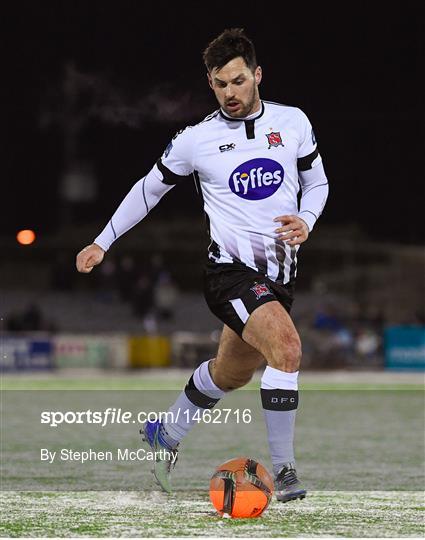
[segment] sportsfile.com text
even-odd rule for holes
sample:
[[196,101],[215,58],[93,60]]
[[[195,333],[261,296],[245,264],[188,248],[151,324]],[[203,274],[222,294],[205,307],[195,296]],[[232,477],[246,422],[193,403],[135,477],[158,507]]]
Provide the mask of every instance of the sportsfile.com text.
[[178,421],[179,417],[183,415],[187,421],[191,421],[199,423],[220,424],[233,422],[247,424],[251,423],[252,419],[251,409],[247,408],[243,409],[236,409],[226,408],[210,410],[211,409],[199,410],[195,412],[188,409],[178,409],[175,413],[171,411],[150,412],[140,411],[136,414],[130,411],[124,411],[120,408],[108,408],[102,411],[97,411],[89,409],[84,411],[42,411],[40,415],[40,424],[46,424],[50,427],[57,427],[63,424],[95,424],[101,427],[116,424],[143,424],[147,421],[152,422],[158,421],[165,422],[173,422]]

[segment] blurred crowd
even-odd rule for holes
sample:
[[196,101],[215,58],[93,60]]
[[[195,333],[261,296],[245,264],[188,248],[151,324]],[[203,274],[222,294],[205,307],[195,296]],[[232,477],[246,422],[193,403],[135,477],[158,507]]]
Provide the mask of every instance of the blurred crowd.
[[[175,316],[176,305],[179,295],[179,289],[170,272],[167,268],[161,255],[155,253],[151,259],[143,264],[139,264],[132,256],[127,255],[120,258],[108,257],[96,270],[96,280],[84,280],[84,284],[89,288],[93,287],[91,293],[97,303],[106,304],[112,304],[120,302],[130,305],[132,314],[141,321],[141,331],[156,332],[161,322],[172,322]],[[7,314],[5,325],[6,331],[44,331],[53,332],[61,330],[43,311],[43,307],[39,303],[31,302],[24,307]],[[72,262],[66,254],[59,254],[56,263],[52,269],[50,290],[59,292],[72,293],[78,289],[78,281],[79,277]]]
[[361,363],[366,367],[376,367],[381,364],[383,356],[383,341],[384,329],[387,322],[383,314],[378,310],[372,310],[360,305],[355,306],[355,310],[347,309],[344,302],[324,302],[314,310],[311,316],[303,316],[295,321],[302,337],[303,347],[303,364],[317,368],[331,368],[357,366]]
[[179,292],[176,284],[170,272],[166,267],[161,255],[155,253],[147,265],[141,266],[135,263],[134,257],[127,255],[118,260],[111,258],[106,259],[99,268],[98,286],[97,293],[99,300],[106,302],[113,301],[118,294],[121,301],[131,304],[134,315],[142,320],[146,330],[150,330],[156,321],[170,321],[174,318],[176,304]]
[[20,310],[14,311],[8,314],[5,319],[5,329],[10,332],[18,331],[19,332],[56,332],[58,329],[54,322],[47,318],[42,309],[37,303],[33,303],[31,302],[22,309]]

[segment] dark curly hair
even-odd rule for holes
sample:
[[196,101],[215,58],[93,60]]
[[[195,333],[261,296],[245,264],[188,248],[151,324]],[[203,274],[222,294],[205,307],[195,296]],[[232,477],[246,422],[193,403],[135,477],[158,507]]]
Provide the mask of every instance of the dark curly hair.
[[254,71],[257,66],[256,54],[254,46],[252,42],[246,35],[244,29],[240,28],[225,29],[219,36],[209,43],[203,54],[203,59],[209,73],[215,68],[219,70],[230,61],[237,57],[242,57],[251,71]]

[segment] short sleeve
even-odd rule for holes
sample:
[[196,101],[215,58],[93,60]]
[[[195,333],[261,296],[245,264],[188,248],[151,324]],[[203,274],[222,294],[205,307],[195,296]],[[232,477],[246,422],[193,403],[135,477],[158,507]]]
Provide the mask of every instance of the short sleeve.
[[176,133],[173,138],[167,146],[163,154],[156,164],[163,175],[164,179],[164,183],[176,184],[182,179],[192,174],[194,170],[193,161],[194,150],[193,145],[194,138],[193,133],[193,128],[189,127]]

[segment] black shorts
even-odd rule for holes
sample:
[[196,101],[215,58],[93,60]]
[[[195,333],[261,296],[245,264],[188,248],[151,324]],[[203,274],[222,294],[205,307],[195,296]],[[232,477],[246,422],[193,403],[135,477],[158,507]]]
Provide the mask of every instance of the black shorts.
[[250,314],[259,306],[270,301],[278,301],[289,314],[293,301],[294,281],[284,285],[274,282],[264,275],[251,268],[239,263],[215,263],[208,261],[204,271],[204,293],[206,301],[210,309],[219,319],[233,330],[241,337],[246,322]]

